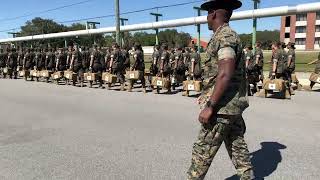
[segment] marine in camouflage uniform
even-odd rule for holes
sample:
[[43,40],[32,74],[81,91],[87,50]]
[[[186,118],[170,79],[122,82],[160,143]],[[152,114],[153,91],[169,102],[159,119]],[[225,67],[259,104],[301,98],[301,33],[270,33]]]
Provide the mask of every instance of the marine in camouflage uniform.
[[[34,60],[34,55],[32,47],[31,49],[28,48],[24,56],[23,63],[23,70],[28,71],[29,71],[33,68],[35,63],[34,64],[33,58]],[[27,77],[27,73],[25,76],[25,80],[27,81],[28,75]],[[31,80],[33,80],[33,77],[31,77]]]
[[83,47],[82,50],[81,54],[82,53],[83,64],[84,72],[88,72],[89,71],[90,61],[90,55],[89,48],[85,47]]
[[[38,71],[41,71],[45,69],[45,57],[42,55],[44,55],[41,49],[39,48],[38,47],[36,54],[35,52],[35,57],[34,59],[35,65],[34,69]],[[39,81],[39,77],[36,77],[36,80]]]
[[130,70],[130,55],[129,51],[127,47],[123,47],[121,50],[123,58],[124,58],[124,65],[123,63],[124,67],[124,74],[126,70]]
[[[55,68],[55,55],[53,51],[53,48],[48,49],[50,50],[46,50],[45,55],[45,69],[51,72],[53,72]],[[51,77],[46,77],[48,78],[45,78],[47,83],[49,82],[49,78]]]
[[[161,76],[165,78],[170,79],[171,70],[170,57],[171,56],[170,52],[166,43],[165,43],[163,44],[162,45],[162,49],[161,56],[159,64],[160,65],[159,69],[160,69],[158,76]],[[171,93],[171,87],[168,87],[168,92],[166,93]],[[158,94],[160,90],[158,86],[156,89],[156,90]]]
[[247,46],[246,49],[245,54],[246,70],[248,82],[248,95],[252,95],[257,92],[257,83],[259,80],[259,76],[254,59],[254,54],[253,54],[251,45]]
[[[201,112],[199,116],[199,120],[202,124],[198,139],[194,144],[192,154],[192,162],[187,174],[187,180],[200,180],[204,179],[212,162],[222,143],[224,142],[229,155],[237,171],[242,180],[246,180],[253,179],[253,173],[247,145],[244,139],[244,134],[246,129],[244,120],[242,116],[243,111],[248,107],[248,100],[246,94],[246,88],[245,65],[242,48],[239,36],[229,27],[228,23],[233,9],[237,9],[241,6],[241,2],[237,0],[228,1],[228,3],[224,0],[211,0],[201,6],[201,8],[208,11],[208,20],[209,28],[214,30],[215,32],[208,45],[207,52],[206,70],[204,80],[204,88],[202,94],[198,100],[201,107]],[[231,7],[226,7],[226,3]],[[222,24],[223,20],[226,24]],[[220,71],[222,67],[224,71]]]
[[[320,74],[320,54],[319,52],[318,58],[316,60],[309,63],[307,64],[310,65],[316,63],[316,64],[315,68],[314,73],[319,74]],[[311,91],[312,89],[316,83],[314,82],[310,82],[310,87]]]
[[12,48],[8,53],[7,62],[7,66],[10,70],[8,74],[10,79],[15,78],[13,79],[17,79],[17,72],[18,60],[17,62],[18,55],[15,48]]
[[[102,76],[102,72],[104,65],[104,60],[101,56],[101,54],[98,50],[96,45],[94,45],[93,50],[91,53],[90,58],[90,65],[89,70],[93,73],[97,73],[97,80],[99,83],[99,88],[104,88],[103,85]],[[92,88],[93,82],[94,81],[89,81],[90,84],[89,87]]]
[[150,70],[151,74],[156,75],[159,73],[160,65],[160,57],[161,59],[160,47],[159,45],[155,45],[154,47],[154,51],[152,55],[152,64],[150,68]]
[[[134,46],[134,51],[135,51],[133,55],[134,62],[132,67],[131,70],[134,71],[141,71],[141,76],[139,77],[139,81],[140,79],[142,86],[144,94],[145,93],[147,92],[146,89],[144,73],[145,67],[144,59],[144,55],[143,50],[140,44],[136,43]],[[134,82],[133,80],[129,80],[129,84],[128,91],[131,92],[133,87]]]
[[296,57],[294,44],[289,42],[287,46],[289,50],[287,54],[288,61],[287,62],[287,69],[286,71],[288,80],[291,85],[292,81],[291,75],[294,73],[295,69],[295,61]]
[[[124,63],[125,59],[124,60],[123,55],[118,44],[116,43],[112,45],[113,50],[111,54],[110,65],[109,71],[110,73],[115,74],[120,82],[120,90],[123,91],[126,89],[124,88],[125,78],[123,72]],[[111,85],[109,82],[108,87],[109,90],[111,86]]]
[[272,66],[271,79],[277,78],[278,79],[285,79],[285,69],[286,59],[285,61],[286,56],[284,51],[281,47],[281,43],[275,42],[272,46],[273,51],[272,58]]
[[[73,50],[70,64],[70,70],[75,73],[77,74],[77,78],[80,83],[80,86],[83,87],[84,85],[83,86],[84,79],[84,75],[83,62],[81,54],[76,44],[74,47],[74,52]],[[73,86],[76,86],[76,81],[73,81]]]
[[18,51],[18,58],[17,56],[18,66],[17,71],[21,71],[23,66],[23,61],[24,55],[25,53],[23,48],[20,48]]
[[3,78],[4,77],[3,72],[3,68],[5,68],[6,64],[6,60],[4,51],[2,50],[4,49],[0,49],[0,77]]
[[[65,52],[64,54],[64,50],[63,48],[59,48],[56,55],[55,60],[55,71],[62,71],[62,72],[66,70],[67,70],[67,57]],[[58,84],[59,84],[59,79],[55,82]]]
[[[188,75],[190,80],[201,81],[202,81],[202,76],[201,61],[201,57],[197,50],[195,46],[191,47],[191,53],[188,54],[189,57],[186,60],[186,65],[188,65],[187,71],[188,69]],[[189,91],[186,91],[181,95],[185,96],[189,96]]]
[[173,78],[177,79],[175,83],[172,83],[173,91],[175,88],[175,86],[180,86],[178,85],[186,79],[185,74],[187,69],[184,62],[185,62],[183,50],[182,46],[179,45],[176,50],[176,51],[173,55],[174,62],[173,69]]
[[255,64],[259,75],[259,78],[262,82],[264,78],[263,69],[264,61],[264,57],[263,50],[261,48],[261,42],[257,42],[256,44],[256,48],[254,56],[255,60]]

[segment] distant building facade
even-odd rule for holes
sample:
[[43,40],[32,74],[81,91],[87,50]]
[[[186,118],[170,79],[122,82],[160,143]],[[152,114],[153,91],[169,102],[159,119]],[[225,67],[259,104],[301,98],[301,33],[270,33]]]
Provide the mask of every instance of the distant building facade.
[[319,50],[320,48],[319,44],[320,42],[320,12],[314,12],[312,13],[308,13],[300,14],[289,16],[283,16],[281,19],[281,23],[280,38],[281,42],[285,42],[286,43],[291,42],[295,42],[297,50]]

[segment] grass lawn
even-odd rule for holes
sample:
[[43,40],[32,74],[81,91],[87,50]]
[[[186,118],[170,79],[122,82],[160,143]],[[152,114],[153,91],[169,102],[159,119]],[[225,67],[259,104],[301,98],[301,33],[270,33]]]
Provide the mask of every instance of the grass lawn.
[[[296,71],[299,72],[310,72],[314,71],[315,65],[307,65],[307,63],[308,63],[316,59],[317,59],[319,52],[309,52],[297,51],[296,54]],[[266,52],[264,53],[265,61],[264,70],[268,70],[270,66],[268,62],[271,58],[271,52]],[[151,64],[151,56],[149,55],[145,55],[145,60],[146,68],[149,68]],[[205,58],[205,53],[202,53],[201,55],[203,62]]]

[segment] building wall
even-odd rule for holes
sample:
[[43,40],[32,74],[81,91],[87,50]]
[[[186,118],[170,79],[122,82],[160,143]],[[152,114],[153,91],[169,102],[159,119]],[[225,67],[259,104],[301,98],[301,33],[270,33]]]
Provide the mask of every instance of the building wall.
[[296,44],[296,48],[299,50],[316,50],[320,49],[318,42],[320,42],[320,32],[316,32],[316,26],[320,24],[320,19],[317,20],[317,13],[315,12],[313,13],[309,13],[303,18],[299,15],[298,14],[299,18],[298,20],[297,15],[287,16],[285,16],[281,17],[281,21],[280,38],[281,42],[285,42],[286,43],[291,42],[295,42]]

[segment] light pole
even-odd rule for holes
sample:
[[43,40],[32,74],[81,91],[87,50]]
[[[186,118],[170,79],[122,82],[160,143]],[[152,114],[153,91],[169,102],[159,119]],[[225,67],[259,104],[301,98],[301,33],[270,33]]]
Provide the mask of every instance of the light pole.
[[[201,47],[201,24],[197,24],[196,27],[197,25],[197,45],[198,53],[200,53]],[[198,16],[201,16],[201,10],[203,10],[199,7],[193,7],[196,11],[197,9]]]
[[[159,17],[162,17],[164,15],[157,13],[151,13],[149,14],[155,16],[156,20],[157,23],[159,21]],[[155,29],[156,33],[156,45],[159,45],[159,35],[158,37],[159,32],[158,28]]]
[[[257,36],[257,18],[253,18],[253,26],[252,41],[252,46],[254,52],[255,50],[255,48]],[[259,2],[260,4],[260,0],[253,0],[254,4],[254,9],[255,11],[258,7]]]
[[[121,36],[121,46],[122,48],[125,43],[124,38],[124,34],[122,31]],[[126,18],[120,18],[121,24],[121,26],[124,26],[126,21],[128,21],[128,19]]]
[[119,45],[120,43],[120,13],[119,0],[115,0],[115,9],[116,25],[116,41]]

